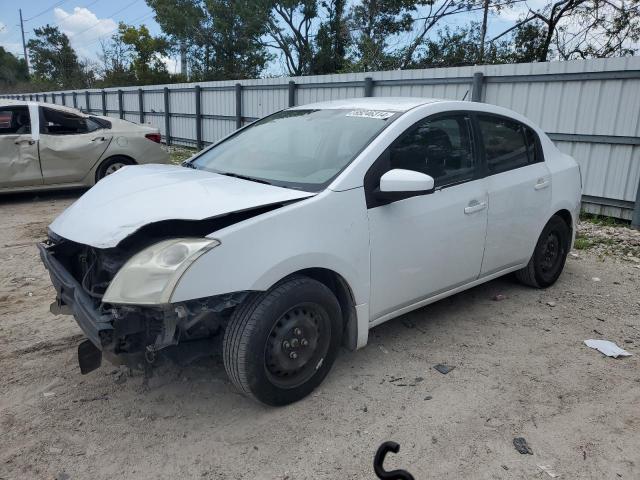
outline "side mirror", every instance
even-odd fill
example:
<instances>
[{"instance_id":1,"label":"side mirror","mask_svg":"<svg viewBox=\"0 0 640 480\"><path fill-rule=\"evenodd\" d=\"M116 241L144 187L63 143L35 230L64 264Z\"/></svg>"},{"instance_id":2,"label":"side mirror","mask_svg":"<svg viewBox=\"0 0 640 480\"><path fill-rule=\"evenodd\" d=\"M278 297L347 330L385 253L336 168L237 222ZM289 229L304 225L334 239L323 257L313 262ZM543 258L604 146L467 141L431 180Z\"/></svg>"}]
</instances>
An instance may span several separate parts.
<instances>
[{"instance_id":1,"label":"side mirror","mask_svg":"<svg viewBox=\"0 0 640 480\"><path fill-rule=\"evenodd\" d=\"M394 169L383 174L380 180L380 187L375 192L375 196L382 200L393 201L420 195L428 194L434 192L434 181L433 177L423 173L411 170L401 169Z\"/></svg>"}]
</instances>

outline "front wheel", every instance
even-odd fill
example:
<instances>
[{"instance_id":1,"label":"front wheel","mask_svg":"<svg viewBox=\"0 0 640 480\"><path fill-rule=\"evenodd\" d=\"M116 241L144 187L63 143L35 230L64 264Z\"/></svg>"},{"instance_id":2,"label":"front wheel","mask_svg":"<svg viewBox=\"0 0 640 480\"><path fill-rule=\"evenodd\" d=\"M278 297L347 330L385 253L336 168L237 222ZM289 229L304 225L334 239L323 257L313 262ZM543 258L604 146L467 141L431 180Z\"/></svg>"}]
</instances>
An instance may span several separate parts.
<instances>
[{"instance_id":1,"label":"front wheel","mask_svg":"<svg viewBox=\"0 0 640 480\"><path fill-rule=\"evenodd\" d=\"M527 266L520 270L516 271L516 278L526 285L538 288L545 288L550 286L556 282L563 270L571 241L571 232L569 227L565 221L560 216L554 215L545 226L539 238L532 256Z\"/></svg>"},{"instance_id":2,"label":"front wheel","mask_svg":"<svg viewBox=\"0 0 640 480\"><path fill-rule=\"evenodd\" d=\"M235 310L225 332L223 346L224 366L233 384L245 394L268 405L278 406L292 403L303 398L319 385L328 373L336 357L341 341L341 309L335 295L322 283L304 276L293 276L277 284L270 291L253 294Z\"/></svg>"}]
</instances>

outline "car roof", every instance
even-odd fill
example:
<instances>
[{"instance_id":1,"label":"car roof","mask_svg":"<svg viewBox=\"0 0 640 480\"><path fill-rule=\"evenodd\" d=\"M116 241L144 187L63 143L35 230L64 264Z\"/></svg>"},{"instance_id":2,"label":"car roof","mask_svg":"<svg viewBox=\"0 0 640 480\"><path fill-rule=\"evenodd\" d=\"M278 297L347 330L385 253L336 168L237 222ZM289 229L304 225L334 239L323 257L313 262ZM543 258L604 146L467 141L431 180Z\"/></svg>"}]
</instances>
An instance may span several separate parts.
<instances>
[{"instance_id":1,"label":"car roof","mask_svg":"<svg viewBox=\"0 0 640 480\"><path fill-rule=\"evenodd\" d=\"M446 101L441 99L410 97L366 97L364 98L355 98L335 100L314 103L302 105L291 108L292 110L325 109L357 109L380 110L398 112L405 112L416 107L427 104Z\"/></svg>"},{"instance_id":2,"label":"car roof","mask_svg":"<svg viewBox=\"0 0 640 480\"><path fill-rule=\"evenodd\" d=\"M0 99L0 107L13 106L21 106L36 105L41 106L82 116L88 116L88 115L75 108L65 106L42 102L18 100L6 99Z\"/></svg>"}]
</instances>

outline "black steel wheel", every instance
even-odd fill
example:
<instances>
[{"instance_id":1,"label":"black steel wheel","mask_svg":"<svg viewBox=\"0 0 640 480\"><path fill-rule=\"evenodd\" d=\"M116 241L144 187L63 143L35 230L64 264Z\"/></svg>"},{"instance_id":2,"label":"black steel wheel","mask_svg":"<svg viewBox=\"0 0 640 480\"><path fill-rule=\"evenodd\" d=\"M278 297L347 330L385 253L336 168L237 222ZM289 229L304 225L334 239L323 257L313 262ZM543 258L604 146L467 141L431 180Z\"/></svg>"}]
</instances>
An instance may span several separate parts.
<instances>
[{"instance_id":1,"label":"black steel wheel","mask_svg":"<svg viewBox=\"0 0 640 480\"><path fill-rule=\"evenodd\" d=\"M299 400L307 395L322 381L329 371L337 354L341 340L342 326L340 306L334 294L324 284L305 276L293 276L282 281L266 292L254 294L235 310L225 332L223 348L225 368L232 382L247 395L268 405L285 405Z\"/></svg>"},{"instance_id":2,"label":"black steel wheel","mask_svg":"<svg viewBox=\"0 0 640 480\"><path fill-rule=\"evenodd\" d=\"M516 272L516 277L524 284L538 288L545 288L555 283L562 272L571 242L571 232L570 228L562 217L554 215L545 226L539 238L532 256L526 267Z\"/></svg>"}]
</instances>

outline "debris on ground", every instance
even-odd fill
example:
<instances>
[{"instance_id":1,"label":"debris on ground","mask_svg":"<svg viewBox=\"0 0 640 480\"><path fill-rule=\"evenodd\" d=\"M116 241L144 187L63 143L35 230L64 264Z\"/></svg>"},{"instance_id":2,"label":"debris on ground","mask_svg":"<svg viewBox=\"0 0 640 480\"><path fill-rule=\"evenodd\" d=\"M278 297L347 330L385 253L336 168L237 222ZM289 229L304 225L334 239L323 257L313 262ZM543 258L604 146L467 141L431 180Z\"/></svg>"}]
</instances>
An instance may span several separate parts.
<instances>
[{"instance_id":1,"label":"debris on ground","mask_svg":"<svg viewBox=\"0 0 640 480\"><path fill-rule=\"evenodd\" d=\"M548 475L549 477L554 478L558 478L560 475L555 472L550 466L546 465L537 465L537 467Z\"/></svg>"},{"instance_id":2,"label":"debris on ground","mask_svg":"<svg viewBox=\"0 0 640 480\"><path fill-rule=\"evenodd\" d=\"M506 295L502 294L497 294L492 297L493 302L494 301L501 301L506 299L507 297Z\"/></svg>"},{"instance_id":3,"label":"debris on ground","mask_svg":"<svg viewBox=\"0 0 640 480\"><path fill-rule=\"evenodd\" d=\"M522 437L515 437L513 440L513 444L516 450L521 454L526 454L533 455L533 451L532 450L529 446L526 440Z\"/></svg>"},{"instance_id":4,"label":"debris on ground","mask_svg":"<svg viewBox=\"0 0 640 480\"><path fill-rule=\"evenodd\" d=\"M556 305L556 303L552 301L548 301L547 303L546 301L546 305L550 307L555 307Z\"/></svg>"},{"instance_id":5,"label":"debris on ground","mask_svg":"<svg viewBox=\"0 0 640 480\"><path fill-rule=\"evenodd\" d=\"M589 339L584 341L585 345L591 348L595 349L599 351L605 355L610 357L617 358L621 356L631 356L632 354L621 348L613 342L607 340Z\"/></svg>"},{"instance_id":6,"label":"debris on ground","mask_svg":"<svg viewBox=\"0 0 640 480\"><path fill-rule=\"evenodd\" d=\"M455 369L455 366L451 366L443 364L438 364L433 367L433 368L439 372L443 374L447 374L454 369Z\"/></svg>"},{"instance_id":7,"label":"debris on ground","mask_svg":"<svg viewBox=\"0 0 640 480\"><path fill-rule=\"evenodd\" d=\"M591 281L592 280L594 282L599 282L602 280L598 277L592 277Z\"/></svg>"}]
</instances>

